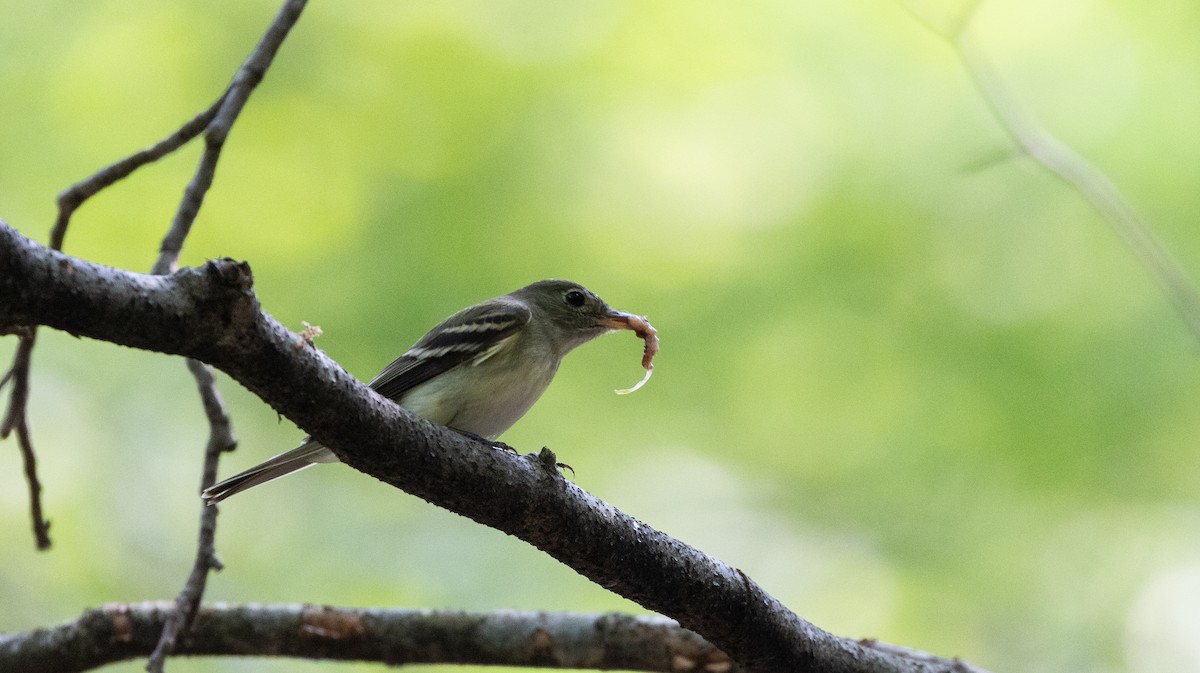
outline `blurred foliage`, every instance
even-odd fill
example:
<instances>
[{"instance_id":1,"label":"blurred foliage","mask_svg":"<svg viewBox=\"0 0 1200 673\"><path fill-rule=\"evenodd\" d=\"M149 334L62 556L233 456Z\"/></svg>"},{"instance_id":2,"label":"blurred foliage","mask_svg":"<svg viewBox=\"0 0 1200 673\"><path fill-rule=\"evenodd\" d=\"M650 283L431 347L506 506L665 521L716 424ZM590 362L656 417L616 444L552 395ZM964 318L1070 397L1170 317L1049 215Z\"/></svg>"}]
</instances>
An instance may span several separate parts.
<instances>
[{"instance_id":1,"label":"blurred foliage","mask_svg":"<svg viewBox=\"0 0 1200 673\"><path fill-rule=\"evenodd\" d=\"M1082 200L1010 148L945 44L911 16L953 4L444 1L312 3L233 132L183 262L229 255L252 263L262 305L295 330L305 319L325 329L319 345L364 380L454 309L547 276L580 280L620 308L650 315L664 340L655 379L633 397L610 394L638 379L639 343L613 334L572 354L542 402L504 438L527 452L548 444L575 468L579 484L618 507L743 569L801 615L830 630L961 656L998 671L1156 671L1200 669L1199 348L1149 277ZM191 382L181 361L45 332L34 358L32 423L56 548L34 552L17 448L0 446L0 630L22 630L75 617L88 605L173 597L191 565L204 425ZM276 2L0 0L0 218L45 241L58 190L165 134L214 99L276 10ZM243 494L223 507L217 545L227 568L210 582L209 600L492 609L638 610L524 545L334 465ZM1199 206L1200 4L1179 0L1147 6L1129 0L985 3L977 18L978 37L1003 76L1047 126L1109 174L1188 268L1200 268L1200 235L1191 223ZM146 271L198 155L193 146L87 203L66 239L70 254ZM292 446L301 433L227 378L222 381L242 447L221 466L226 475ZM378 666L255 660L172 661L172 672L378 670ZM140 672L143 661L106 670Z\"/></svg>"}]
</instances>

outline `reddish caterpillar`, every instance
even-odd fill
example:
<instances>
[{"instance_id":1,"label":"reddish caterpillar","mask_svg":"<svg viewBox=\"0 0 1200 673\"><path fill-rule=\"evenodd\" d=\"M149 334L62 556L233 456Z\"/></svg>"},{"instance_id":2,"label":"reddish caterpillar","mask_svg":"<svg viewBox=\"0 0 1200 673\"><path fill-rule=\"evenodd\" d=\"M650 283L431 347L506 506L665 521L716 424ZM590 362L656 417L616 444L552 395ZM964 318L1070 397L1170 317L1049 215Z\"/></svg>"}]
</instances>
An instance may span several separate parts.
<instances>
[{"instance_id":1,"label":"reddish caterpillar","mask_svg":"<svg viewBox=\"0 0 1200 673\"><path fill-rule=\"evenodd\" d=\"M659 350L659 341L656 330L650 324L645 317L630 315L627 319L629 329L635 332L638 337L644 340L644 349L642 361L642 365L646 372L643 378L631 388L614 390L618 394L623 395L637 391L649 381L653 371L653 359Z\"/></svg>"}]
</instances>

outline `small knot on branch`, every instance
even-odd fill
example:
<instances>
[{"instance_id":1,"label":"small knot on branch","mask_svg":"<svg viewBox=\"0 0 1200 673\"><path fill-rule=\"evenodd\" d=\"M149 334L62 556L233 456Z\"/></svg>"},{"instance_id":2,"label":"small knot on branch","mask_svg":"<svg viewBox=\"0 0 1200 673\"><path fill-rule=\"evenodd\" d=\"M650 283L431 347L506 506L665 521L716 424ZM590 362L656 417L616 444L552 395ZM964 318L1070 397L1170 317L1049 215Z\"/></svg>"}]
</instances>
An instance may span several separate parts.
<instances>
[{"instance_id":1,"label":"small knot on branch","mask_svg":"<svg viewBox=\"0 0 1200 673\"><path fill-rule=\"evenodd\" d=\"M248 262L235 260L230 258L219 258L221 259L208 260L203 267L207 275L218 280L224 285L232 287L244 292L249 291L253 285L253 274Z\"/></svg>"}]
</instances>

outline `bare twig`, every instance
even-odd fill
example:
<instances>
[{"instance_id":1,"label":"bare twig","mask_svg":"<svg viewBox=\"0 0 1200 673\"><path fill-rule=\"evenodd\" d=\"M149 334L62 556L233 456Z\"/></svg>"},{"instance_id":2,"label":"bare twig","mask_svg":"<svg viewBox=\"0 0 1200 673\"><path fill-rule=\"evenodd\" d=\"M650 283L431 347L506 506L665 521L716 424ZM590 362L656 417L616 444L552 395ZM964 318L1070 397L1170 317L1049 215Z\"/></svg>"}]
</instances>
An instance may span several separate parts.
<instances>
[{"instance_id":1,"label":"bare twig","mask_svg":"<svg viewBox=\"0 0 1200 673\"><path fill-rule=\"evenodd\" d=\"M50 548L51 542L49 535L50 522L44 517L41 505L41 487L36 470L36 458L32 446L26 420L23 416L18 422L16 428L17 439L22 453L26 478L29 490L30 508L33 530L38 550L46 550Z\"/></svg>"},{"instance_id":2,"label":"bare twig","mask_svg":"<svg viewBox=\"0 0 1200 673\"><path fill-rule=\"evenodd\" d=\"M228 134L252 92L261 81L284 40L299 17L307 0L286 0L253 52L239 69L221 100L215 116L205 129L205 151L177 211L172 226L160 245L160 255L151 272L157 274L169 273L175 269L180 251L214 178L216 166Z\"/></svg>"},{"instance_id":3,"label":"bare twig","mask_svg":"<svg viewBox=\"0 0 1200 673\"><path fill-rule=\"evenodd\" d=\"M12 366L0 382L0 388L11 381L13 387L7 412L0 426L0 439L6 438L15 430L24 468L29 493L31 522L37 550L48 550L52 544L49 534L50 523L44 516L41 499L42 486L38 477L36 454L33 447L27 419L27 405L29 394L29 373L32 353L36 340L36 331L30 327L20 337Z\"/></svg>"},{"instance_id":4,"label":"bare twig","mask_svg":"<svg viewBox=\"0 0 1200 673\"><path fill-rule=\"evenodd\" d=\"M66 233L74 212L90 198L109 186L128 176L136 170L173 152L197 136L215 117L224 98L224 94L216 102L168 136L151 147L137 152L101 169L92 175L61 192L57 199L58 213L50 234L50 248L57 250L63 249ZM31 445L25 411L28 395L29 360L36 337L36 330L32 328L27 338L23 338L13 364L3 380L13 379L15 384L25 392L18 398L16 391L10 402L4 426L9 431L21 420L22 452L27 480L30 484L31 510L38 549L49 549L48 524L41 518L40 485L37 478L36 457ZM7 437L8 431L2 431L0 438Z\"/></svg>"},{"instance_id":5,"label":"bare twig","mask_svg":"<svg viewBox=\"0 0 1200 673\"><path fill-rule=\"evenodd\" d=\"M218 508L201 506L197 552L192 570L166 618L156 645L149 658L147 669L156 673L163 670L167 656L176 651L180 635L189 632L205 589L209 571L223 569L215 550L215 533ZM200 487L201 491L215 483L220 453L234 450L237 442L232 432L232 427L210 368L197 360L187 358L187 365L196 380L210 427L209 441L206 448Z\"/></svg>"},{"instance_id":6,"label":"bare twig","mask_svg":"<svg viewBox=\"0 0 1200 673\"><path fill-rule=\"evenodd\" d=\"M57 198L58 213L50 234L50 248L62 251L69 225L74 212L94 195L128 176L138 169L174 152L208 129L222 108L228 93L228 89L210 106L185 123L178 129L152 146L128 156L101 169L92 175L62 191ZM22 340L12 366L4 376L3 381L11 380L24 392L19 395L15 392L10 401L0 438L6 437L16 425L18 420L24 418L28 392L29 361L35 340L35 330L27 338ZM31 446L26 422L25 442L28 448L22 447L26 473L32 487L37 482L36 457ZM50 542L45 531L49 527L35 514L34 519L38 549L49 549ZM40 496L31 492L32 510L41 511ZM180 237L178 245L183 245Z\"/></svg>"},{"instance_id":7,"label":"bare twig","mask_svg":"<svg viewBox=\"0 0 1200 673\"><path fill-rule=\"evenodd\" d=\"M58 215L50 237L50 248L61 251L72 215L88 199L146 165L168 155L204 132L207 147L169 230L163 240L152 273L163 274L171 272L212 181L225 139L254 88L259 84L282 43L305 5L305 0L287 0L246 62L241 66L230 85L215 102L158 143L107 166L61 192L58 198ZM10 382L14 385L9 405L0 429L0 439L17 430L29 487L33 525L38 549L49 549L48 523L42 515L40 483L26 418L30 358L36 337L35 327L22 336L11 368L0 380L0 387ZM168 621L149 663L150 671L159 672L181 630L186 630L203 593L208 570L219 567L214 548L216 509L202 507L199 544L193 571L177 599L175 616ZM210 424L209 446L205 456L203 487L214 483L219 454L235 447L230 425L209 369L201 363L189 359L188 366L197 381Z\"/></svg>"},{"instance_id":8,"label":"bare twig","mask_svg":"<svg viewBox=\"0 0 1200 673\"><path fill-rule=\"evenodd\" d=\"M125 178L141 167L166 156L185 145L206 129L215 117L224 100L226 94L222 94L212 105L188 121L177 130L151 147L135 153L101 169L94 174L61 192L57 198L58 216L51 232L50 247L61 251L69 223L73 214L85 201L109 186Z\"/></svg>"},{"instance_id":9,"label":"bare twig","mask_svg":"<svg viewBox=\"0 0 1200 673\"><path fill-rule=\"evenodd\" d=\"M33 346L35 342L35 335L31 330L28 334L21 336L12 366L0 382L0 389L11 381L13 386L8 409L0 426L0 439L6 439L23 419L28 398L28 374Z\"/></svg>"},{"instance_id":10,"label":"bare twig","mask_svg":"<svg viewBox=\"0 0 1200 673\"><path fill-rule=\"evenodd\" d=\"M1018 98L1002 80L978 45L971 32L971 24L981 0L973 0L941 24L906 5L907 9L923 24L950 44L980 96L1007 135L1019 150L1079 193L1100 215L1149 272L1171 301L1195 338L1200 340L1200 290L1147 222L1141 218L1106 175L1054 135L1021 105Z\"/></svg>"}]
</instances>

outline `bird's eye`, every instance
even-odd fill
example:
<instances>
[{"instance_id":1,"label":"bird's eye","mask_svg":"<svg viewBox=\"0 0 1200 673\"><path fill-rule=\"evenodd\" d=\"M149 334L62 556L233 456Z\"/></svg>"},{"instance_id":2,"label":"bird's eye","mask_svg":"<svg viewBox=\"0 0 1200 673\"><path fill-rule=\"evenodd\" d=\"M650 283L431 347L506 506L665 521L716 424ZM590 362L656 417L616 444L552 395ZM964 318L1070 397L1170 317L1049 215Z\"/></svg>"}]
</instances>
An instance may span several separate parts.
<instances>
[{"instance_id":1,"label":"bird's eye","mask_svg":"<svg viewBox=\"0 0 1200 673\"><path fill-rule=\"evenodd\" d=\"M564 296L566 302L573 307L581 307L585 302L585 294L579 290L569 290Z\"/></svg>"}]
</instances>

